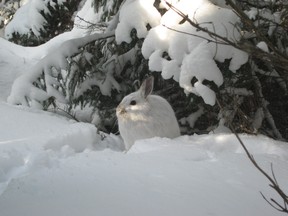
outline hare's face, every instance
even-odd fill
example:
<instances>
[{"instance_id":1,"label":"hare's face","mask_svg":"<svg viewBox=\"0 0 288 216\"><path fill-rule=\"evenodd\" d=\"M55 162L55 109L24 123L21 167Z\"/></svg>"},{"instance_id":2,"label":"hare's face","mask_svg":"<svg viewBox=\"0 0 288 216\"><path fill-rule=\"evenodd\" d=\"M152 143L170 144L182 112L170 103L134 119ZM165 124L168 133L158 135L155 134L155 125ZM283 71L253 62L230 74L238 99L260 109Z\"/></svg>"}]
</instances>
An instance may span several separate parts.
<instances>
[{"instance_id":1,"label":"hare's face","mask_svg":"<svg viewBox=\"0 0 288 216\"><path fill-rule=\"evenodd\" d=\"M138 93L140 92L135 92L125 97L122 101L118 106L116 110L116 114L119 120L130 120L134 121L141 120L145 120L147 114L150 109L149 103L148 103L146 97L145 99Z\"/></svg>"}]
</instances>

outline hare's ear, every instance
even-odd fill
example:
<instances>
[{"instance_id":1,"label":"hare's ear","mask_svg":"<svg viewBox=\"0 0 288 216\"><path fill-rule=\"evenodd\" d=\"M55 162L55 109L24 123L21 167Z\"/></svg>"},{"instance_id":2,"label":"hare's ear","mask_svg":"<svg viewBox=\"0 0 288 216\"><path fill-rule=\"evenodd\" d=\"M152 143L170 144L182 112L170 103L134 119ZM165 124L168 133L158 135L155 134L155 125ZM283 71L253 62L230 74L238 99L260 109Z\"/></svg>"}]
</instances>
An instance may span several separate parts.
<instances>
[{"instance_id":1,"label":"hare's ear","mask_svg":"<svg viewBox=\"0 0 288 216\"><path fill-rule=\"evenodd\" d=\"M151 76L149 77L143 81L143 82L139 90L142 97L145 98L152 93L154 84L154 78L155 77Z\"/></svg>"}]
</instances>

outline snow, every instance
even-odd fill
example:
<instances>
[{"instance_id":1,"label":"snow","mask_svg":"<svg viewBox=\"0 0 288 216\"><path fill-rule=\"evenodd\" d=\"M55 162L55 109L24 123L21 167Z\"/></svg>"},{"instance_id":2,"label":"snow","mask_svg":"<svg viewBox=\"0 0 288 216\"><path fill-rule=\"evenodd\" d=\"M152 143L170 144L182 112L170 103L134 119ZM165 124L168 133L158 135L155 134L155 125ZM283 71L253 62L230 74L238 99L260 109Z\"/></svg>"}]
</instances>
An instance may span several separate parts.
<instances>
[{"instance_id":1,"label":"snow","mask_svg":"<svg viewBox=\"0 0 288 216\"><path fill-rule=\"evenodd\" d=\"M57 89L59 84L49 68L53 67L56 69L65 69L67 65L67 57L68 57L78 52L80 47L100 37L104 37L114 35L114 32L110 32L106 34L100 34L95 31L90 35L91 31L87 32L87 29L83 29L79 24L78 19L76 19L76 23L74 27L70 32L66 32L55 37L46 43L36 47L24 47L13 44L1 38L0 41L1 52L0 73L2 77L6 77L5 81L0 80L0 84L6 86L0 94L0 98L5 101L8 97L8 101L12 104L19 104L41 108L41 106L38 101L42 101L52 96L62 103L66 103L66 99ZM94 18L91 13L85 13L89 4L91 7L91 0L88 0L81 10L77 13L88 22L91 22ZM102 84L101 88L105 94L109 95L112 87L118 88L113 79L109 78ZM37 78L41 76L44 71L45 76L45 80L47 87L46 91L41 90L33 85L33 82L37 82ZM18 20L16 24L9 24L15 28L19 28L17 23L24 24ZM23 12L22 17L25 17L27 14Z\"/></svg>"},{"instance_id":2,"label":"snow","mask_svg":"<svg viewBox=\"0 0 288 216\"><path fill-rule=\"evenodd\" d=\"M123 5L122 9L119 16L119 23L116 29L116 39L117 43L126 42L128 43L131 42L130 33L133 28L135 28L137 32L137 38L144 38L147 34L148 31L146 26L149 24L152 28L153 27L159 24L160 17L159 13L153 5L154 0L127 0Z\"/></svg>"},{"instance_id":3,"label":"snow","mask_svg":"<svg viewBox=\"0 0 288 216\"><path fill-rule=\"evenodd\" d=\"M250 19L255 20L255 24L257 27L259 21L260 19L262 23L263 21L264 20L268 20L272 22L268 24L270 25L269 26L268 35L271 36L275 30L276 26L275 24L279 24L281 21L281 16L282 16L284 12L282 11L277 11L273 13L272 12L271 10L266 8L260 9L254 8L256 7L252 7L248 10L250 11L244 11ZM256 22L257 17L259 20L257 21ZM262 18L263 20L261 20ZM272 23L274 24L271 24Z\"/></svg>"},{"instance_id":4,"label":"snow","mask_svg":"<svg viewBox=\"0 0 288 216\"><path fill-rule=\"evenodd\" d=\"M6 26L5 31L5 37L9 39L10 38L11 38L13 33L26 34L30 35L30 31L32 31L33 32L35 36L40 36L40 32L45 30L42 25L46 22L43 16L38 12L43 11L46 13L50 13L47 7L47 2L51 2L49 1L28 0L23 3L23 4L20 8L20 9L16 11L13 18L10 23Z\"/></svg>"},{"instance_id":5,"label":"snow","mask_svg":"<svg viewBox=\"0 0 288 216\"><path fill-rule=\"evenodd\" d=\"M83 6L79 12L77 12L77 14L74 20L74 30L77 29L82 32L83 35L86 35L97 32L103 32L103 28L102 30L101 27L97 26L97 23L101 23L101 18L104 12L103 10L102 12L103 6L96 14L95 11L92 9L91 11L91 5L94 5L93 0L86 0ZM96 27L92 27L93 24Z\"/></svg>"},{"instance_id":6,"label":"snow","mask_svg":"<svg viewBox=\"0 0 288 216\"><path fill-rule=\"evenodd\" d=\"M267 45L264 41L262 41L258 43L257 46L257 47L266 52L269 52L269 49Z\"/></svg>"},{"instance_id":7,"label":"snow","mask_svg":"<svg viewBox=\"0 0 288 216\"><path fill-rule=\"evenodd\" d=\"M229 68L232 72L236 72L243 64L247 62L248 58L247 54L230 46L221 44L222 40L214 38L206 33L198 30L188 23L179 24L183 18L177 14L174 10L170 9L161 17L160 24L150 30L144 41L142 49L143 56L149 60L149 70L161 72L163 78L168 79L173 77L187 93L192 93L201 96L206 104L215 105L215 92L211 90L208 86L203 85L204 79L212 81L219 86L222 84L223 80L222 74L216 65L215 60L222 62L226 59L231 59ZM212 4L206 0L188 1L190 0L182 0L177 3L173 2L173 6L188 16L193 21L203 28L226 38L233 42L239 40L240 34L234 26L238 21L237 15L227 8L222 8ZM191 80L195 77L198 81L197 87L192 85ZM163 53L167 53L171 59L170 61L162 57Z\"/></svg>"},{"instance_id":8,"label":"snow","mask_svg":"<svg viewBox=\"0 0 288 216\"><path fill-rule=\"evenodd\" d=\"M182 136L173 140L166 138L154 138L137 141L128 152L124 152L123 143L119 136L105 134L105 138L96 132L96 128L90 124L80 123L42 111L8 105L2 102L0 106L0 200L1 216L30 215L68 215L72 216L85 215L173 215L227 215L281 215L264 201L259 192L263 192L268 197L278 198L276 194L269 188L267 180L258 172L248 160L233 134L227 133L221 133L206 135ZM270 173L270 163L273 163L274 171L280 185L287 191L286 181L288 174L287 168L288 162L288 150L287 143L275 141L263 136L240 135L242 139L261 166Z\"/></svg>"},{"instance_id":9,"label":"snow","mask_svg":"<svg viewBox=\"0 0 288 216\"><path fill-rule=\"evenodd\" d=\"M193 127L194 129L194 126L196 122L199 118L200 117L204 114L204 108L202 107L200 107L196 112L192 113L187 117L180 119L181 124L185 125L186 121L192 129Z\"/></svg>"}]
</instances>

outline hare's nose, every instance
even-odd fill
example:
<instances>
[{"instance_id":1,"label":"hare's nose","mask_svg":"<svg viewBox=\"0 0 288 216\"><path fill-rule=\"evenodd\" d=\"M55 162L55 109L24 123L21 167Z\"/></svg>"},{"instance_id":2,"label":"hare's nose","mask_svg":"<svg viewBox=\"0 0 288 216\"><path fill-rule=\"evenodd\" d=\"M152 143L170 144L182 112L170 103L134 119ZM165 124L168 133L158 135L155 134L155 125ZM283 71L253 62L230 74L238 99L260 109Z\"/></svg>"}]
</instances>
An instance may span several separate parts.
<instances>
[{"instance_id":1,"label":"hare's nose","mask_svg":"<svg viewBox=\"0 0 288 216\"><path fill-rule=\"evenodd\" d=\"M126 111L124 107L120 105L118 105L116 109L116 113L118 114L122 114L126 113Z\"/></svg>"}]
</instances>

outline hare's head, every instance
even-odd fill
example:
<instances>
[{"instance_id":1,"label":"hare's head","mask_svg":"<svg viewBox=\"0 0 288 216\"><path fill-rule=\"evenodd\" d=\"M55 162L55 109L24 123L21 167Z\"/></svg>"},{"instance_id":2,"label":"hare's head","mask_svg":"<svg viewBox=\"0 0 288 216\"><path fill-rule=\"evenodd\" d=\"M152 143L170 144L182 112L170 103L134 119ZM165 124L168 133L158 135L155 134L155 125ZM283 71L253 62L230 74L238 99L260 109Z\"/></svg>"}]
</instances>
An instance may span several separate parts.
<instances>
[{"instance_id":1,"label":"hare's head","mask_svg":"<svg viewBox=\"0 0 288 216\"><path fill-rule=\"evenodd\" d=\"M142 84L139 90L130 94L123 98L123 99L116 109L116 114L118 119L127 120L141 120L145 121L147 114L151 109L151 105L148 103L147 98L151 93L153 89L154 78L152 76L148 78L142 83Z\"/></svg>"}]
</instances>

